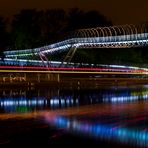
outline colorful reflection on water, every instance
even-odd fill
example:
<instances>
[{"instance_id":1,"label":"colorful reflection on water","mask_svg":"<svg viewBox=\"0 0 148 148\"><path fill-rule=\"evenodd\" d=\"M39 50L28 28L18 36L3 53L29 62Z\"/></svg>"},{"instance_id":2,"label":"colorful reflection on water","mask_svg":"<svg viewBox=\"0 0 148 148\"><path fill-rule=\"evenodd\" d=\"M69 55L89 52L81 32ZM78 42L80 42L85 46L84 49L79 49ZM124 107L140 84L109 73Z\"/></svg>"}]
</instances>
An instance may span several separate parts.
<instances>
[{"instance_id":1,"label":"colorful reflection on water","mask_svg":"<svg viewBox=\"0 0 148 148\"><path fill-rule=\"evenodd\" d=\"M102 124L97 124L87 123L74 119L69 119L64 117L56 116L46 116L46 120L51 124L59 128L64 128L69 131L72 132L74 132L78 134L82 134L86 136L93 137L105 140L112 140L117 141L122 143L131 144L131 145L133 144L137 146L141 146L148 147L148 132L144 131L136 130L125 128L113 126Z\"/></svg>"},{"instance_id":2,"label":"colorful reflection on water","mask_svg":"<svg viewBox=\"0 0 148 148\"><path fill-rule=\"evenodd\" d=\"M0 90L0 112L14 112L21 111L21 108L25 111L24 107L27 107L26 111L40 110L49 109L53 109L66 108L75 106L79 106L92 104L105 103L123 103L137 101L143 100L147 100L148 98L148 87L146 86L140 86L136 87L118 87L102 88L86 90L81 89L79 90L73 89L75 90L61 89L55 89L47 88L44 90L36 89L38 90Z\"/></svg>"},{"instance_id":3,"label":"colorful reflection on water","mask_svg":"<svg viewBox=\"0 0 148 148\"><path fill-rule=\"evenodd\" d=\"M148 147L148 88L145 84L145 86L117 87L112 87L92 89L87 90L79 89L80 90L74 89L56 89L48 88L44 89L24 90L16 90L10 89L4 90L0 90L0 120L13 119L22 118L26 119L35 118L45 118L45 123L49 123L50 126L58 129L61 128L65 129L68 132L73 134L80 135L86 137L90 137L96 140L102 140L111 142L123 143L131 146L144 147Z\"/></svg>"}]
</instances>

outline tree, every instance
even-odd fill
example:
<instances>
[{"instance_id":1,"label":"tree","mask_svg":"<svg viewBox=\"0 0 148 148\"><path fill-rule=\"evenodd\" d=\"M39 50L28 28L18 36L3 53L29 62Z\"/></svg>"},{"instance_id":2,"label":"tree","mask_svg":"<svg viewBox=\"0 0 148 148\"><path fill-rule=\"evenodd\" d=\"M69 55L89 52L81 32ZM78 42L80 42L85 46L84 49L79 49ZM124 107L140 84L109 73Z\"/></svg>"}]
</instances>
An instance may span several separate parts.
<instances>
[{"instance_id":1,"label":"tree","mask_svg":"<svg viewBox=\"0 0 148 148\"><path fill-rule=\"evenodd\" d=\"M113 23L109 20L103 15L99 12L94 10L85 12L77 8L75 8L71 9L68 13L68 31L77 30L75 29L89 28L93 27L93 28L97 27L106 26L111 26L112 24Z\"/></svg>"},{"instance_id":2,"label":"tree","mask_svg":"<svg viewBox=\"0 0 148 148\"><path fill-rule=\"evenodd\" d=\"M39 46L40 44L40 27L38 23L39 21L39 12L34 9L27 9L25 10L21 10L21 12L19 14L15 15L12 21L12 28L11 32L13 45L13 48L18 50L23 49L33 48Z\"/></svg>"},{"instance_id":3,"label":"tree","mask_svg":"<svg viewBox=\"0 0 148 148\"><path fill-rule=\"evenodd\" d=\"M46 44L52 43L58 40L59 39L63 39L61 38L60 38L63 33L65 33L65 29L67 25L67 17L66 12L62 9L48 9L50 10L46 10L43 14L43 18L42 16L40 24L41 25L40 30L41 28L42 36L45 40Z\"/></svg>"},{"instance_id":4,"label":"tree","mask_svg":"<svg viewBox=\"0 0 148 148\"><path fill-rule=\"evenodd\" d=\"M5 51L9 44L9 38L8 34L6 30L6 20L2 17L0 17L0 57L3 58L4 57L3 52L4 51Z\"/></svg>"}]
</instances>

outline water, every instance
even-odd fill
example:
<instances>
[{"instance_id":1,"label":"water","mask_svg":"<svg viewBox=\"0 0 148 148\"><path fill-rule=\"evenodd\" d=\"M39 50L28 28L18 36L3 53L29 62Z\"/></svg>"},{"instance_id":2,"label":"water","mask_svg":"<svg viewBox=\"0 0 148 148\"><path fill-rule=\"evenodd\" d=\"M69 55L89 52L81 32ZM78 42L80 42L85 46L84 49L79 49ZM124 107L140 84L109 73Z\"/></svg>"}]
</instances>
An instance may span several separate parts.
<instances>
[{"instance_id":1,"label":"water","mask_svg":"<svg viewBox=\"0 0 148 148\"><path fill-rule=\"evenodd\" d=\"M148 147L148 85L139 85L137 86L119 86L101 87L89 89L56 88L52 87L32 88L31 89L25 88L4 88L0 89L0 132L1 130L0 139L0 144L12 144L23 143L24 139L28 144L31 143L38 144L37 138L43 144L48 143L49 145L58 142L64 145L69 140L70 144L75 143L75 140L82 144L86 144L86 138L87 140L87 144L99 145L109 147L119 146L130 147Z\"/></svg>"}]
</instances>

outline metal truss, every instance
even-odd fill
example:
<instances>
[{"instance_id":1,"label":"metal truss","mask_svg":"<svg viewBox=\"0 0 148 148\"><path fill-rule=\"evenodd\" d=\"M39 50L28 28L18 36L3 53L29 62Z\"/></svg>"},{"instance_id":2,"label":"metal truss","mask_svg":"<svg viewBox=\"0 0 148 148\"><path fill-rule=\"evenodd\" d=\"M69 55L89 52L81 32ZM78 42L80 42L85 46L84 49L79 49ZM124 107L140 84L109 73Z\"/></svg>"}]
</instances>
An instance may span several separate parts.
<instances>
[{"instance_id":1,"label":"metal truss","mask_svg":"<svg viewBox=\"0 0 148 148\"><path fill-rule=\"evenodd\" d=\"M67 54L61 64L60 67L62 67L63 63L65 64L66 62L67 66L71 61L77 49L77 47L70 47L70 48Z\"/></svg>"},{"instance_id":2,"label":"metal truss","mask_svg":"<svg viewBox=\"0 0 148 148\"><path fill-rule=\"evenodd\" d=\"M48 58L44 55L46 54L40 53L39 52L39 56L44 66L48 68L49 67L51 67L51 64L49 63L51 63L49 59L48 61Z\"/></svg>"},{"instance_id":3,"label":"metal truss","mask_svg":"<svg viewBox=\"0 0 148 148\"><path fill-rule=\"evenodd\" d=\"M20 50L14 51L5 51L4 53L7 58L18 57L23 57L33 55L39 55L40 57L43 61L47 60L45 54L53 54L56 52L60 52L64 50L68 50L68 52L64 60L65 61L70 62L77 48L127 48L136 47L147 46L148 44L148 23L144 23L146 24L134 25L133 24L127 25L114 26L106 27L101 27L84 29L80 29L70 33L69 34L66 39L60 42L54 43L56 44L51 44L47 46L42 47L33 49Z\"/></svg>"}]
</instances>

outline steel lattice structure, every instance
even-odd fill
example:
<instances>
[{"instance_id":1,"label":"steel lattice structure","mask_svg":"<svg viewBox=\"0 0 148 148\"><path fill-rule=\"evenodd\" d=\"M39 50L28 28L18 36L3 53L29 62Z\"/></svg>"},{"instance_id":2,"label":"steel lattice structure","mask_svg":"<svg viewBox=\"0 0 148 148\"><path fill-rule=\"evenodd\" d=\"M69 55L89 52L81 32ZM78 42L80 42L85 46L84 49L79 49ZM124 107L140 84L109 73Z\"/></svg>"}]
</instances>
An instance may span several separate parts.
<instances>
[{"instance_id":1,"label":"steel lattice structure","mask_svg":"<svg viewBox=\"0 0 148 148\"><path fill-rule=\"evenodd\" d=\"M76 50L76 49L81 48L128 48L148 45L148 23L144 23L146 24L134 25L122 25L118 26L102 27L93 28L85 29L80 29L69 33L66 38L62 41L46 46L41 47L32 49L21 50L9 51L5 51L4 53L7 58L13 58L30 56L39 55L42 60L44 61L44 59L47 60L45 54L52 54L56 52L60 52L64 50L68 50L68 53L64 60L65 61L69 62L72 58Z\"/></svg>"}]
</instances>

